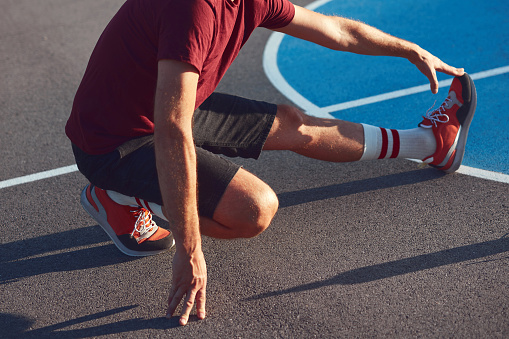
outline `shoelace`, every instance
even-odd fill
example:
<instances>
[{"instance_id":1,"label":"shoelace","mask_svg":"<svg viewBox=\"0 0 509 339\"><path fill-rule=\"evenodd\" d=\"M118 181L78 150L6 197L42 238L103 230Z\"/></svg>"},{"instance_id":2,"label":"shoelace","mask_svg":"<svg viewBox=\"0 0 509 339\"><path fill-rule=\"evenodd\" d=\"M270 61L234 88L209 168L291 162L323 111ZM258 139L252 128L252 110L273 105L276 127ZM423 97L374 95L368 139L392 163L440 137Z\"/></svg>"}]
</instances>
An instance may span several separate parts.
<instances>
[{"instance_id":1,"label":"shoelace","mask_svg":"<svg viewBox=\"0 0 509 339\"><path fill-rule=\"evenodd\" d=\"M422 118L428 119L436 128L438 122L442 123L446 123L450 120L448 115L444 113L448 107L448 104L453 101L448 97L447 97L440 107L434 110L433 109L435 105L436 101L434 102L433 106L429 109L427 111L424 117ZM446 117L443 121L441 117Z\"/></svg>"},{"instance_id":2,"label":"shoelace","mask_svg":"<svg viewBox=\"0 0 509 339\"><path fill-rule=\"evenodd\" d=\"M131 238L133 238L135 234L135 232L138 232L142 237L146 232L150 232L156 225L154 221L152 220L152 216L150 212L143 208L138 209L140 210L134 210L130 212L138 213L138 217L135 223L133 231L131 234Z\"/></svg>"}]
</instances>

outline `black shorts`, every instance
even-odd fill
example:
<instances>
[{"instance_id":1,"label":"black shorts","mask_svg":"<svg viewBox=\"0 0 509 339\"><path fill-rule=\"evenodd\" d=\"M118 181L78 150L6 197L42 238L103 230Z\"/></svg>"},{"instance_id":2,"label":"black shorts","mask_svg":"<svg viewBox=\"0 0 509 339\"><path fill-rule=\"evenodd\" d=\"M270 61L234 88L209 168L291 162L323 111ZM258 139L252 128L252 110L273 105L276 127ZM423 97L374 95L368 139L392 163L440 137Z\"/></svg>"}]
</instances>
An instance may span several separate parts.
<instances>
[{"instance_id":1,"label":"black shorts","mask_svg":"<svg viewBox=\"0 0 509 339\"><path fill-rule=\"evenodd\" d=\"M218 155L220 154L232 157L258 158L261 152L273 123L277 110L277 105L214 92L195 112L193 124L193 135L196 146L198 187L198 207L200 215L211 218L221 198L230 182L237 172L240 166ZM156 168L153 135L148 135L127 142L112 152L101 155L89 155L76 146L72 145L77 165L81 173L93 184L103 189L112 190L128 196L132 196L162 205L162 201Z\"/></svg>"}]
</instances>

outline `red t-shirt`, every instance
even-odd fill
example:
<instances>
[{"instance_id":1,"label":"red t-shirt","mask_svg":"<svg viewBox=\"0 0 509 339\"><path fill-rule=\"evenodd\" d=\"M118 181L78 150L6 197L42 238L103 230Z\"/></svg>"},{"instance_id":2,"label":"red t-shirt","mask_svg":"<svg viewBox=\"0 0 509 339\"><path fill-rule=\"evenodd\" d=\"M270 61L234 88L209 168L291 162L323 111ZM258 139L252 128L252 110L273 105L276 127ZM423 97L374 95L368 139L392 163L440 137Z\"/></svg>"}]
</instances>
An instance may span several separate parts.
<instances>
[{"instance_id":1,"label":"red t-shirt","mask_svg":"<svg viewBox=\"0 0 509 339\"><path fill-rule=\"evenodd\" d=\"M212 93L250 35L256 27L276 28L285 27L294 17L294 6L287 0L191 0L127 0L107 26L97 43L75 97L71 114L66 126L66 134L74 144L89 154L102 154L112 151L125 142L133 138L153 133L153 112L158 60L171 59L189 63L199 71L196 108Z\"/></svg>"}]
</instances>

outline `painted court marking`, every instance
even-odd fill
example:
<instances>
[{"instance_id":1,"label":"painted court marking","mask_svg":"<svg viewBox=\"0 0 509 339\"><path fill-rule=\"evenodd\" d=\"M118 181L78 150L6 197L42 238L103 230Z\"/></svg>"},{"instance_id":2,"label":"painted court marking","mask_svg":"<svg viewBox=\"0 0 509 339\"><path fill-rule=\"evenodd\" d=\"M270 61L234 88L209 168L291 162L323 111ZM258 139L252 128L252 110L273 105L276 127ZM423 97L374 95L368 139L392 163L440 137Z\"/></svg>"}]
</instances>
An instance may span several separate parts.
<instances>
[{"instance_id":1,"label":"painted court marking","mask_svg":"<svg viewBox=\"0 0 509 339\"><path fill-rule=\"evenodd\" d=\"M334 118L330 113L397 98L419 93L425 92L429 90L429 84L422 85L363 98L324 107L319 107L311 102L292 87L286 80L281 73L277 64L278 51L285 34L277 32L274 32L269 38L266 45L263 56L263 67L267 77L276 88L284 95L298 106L311 115L324 118ZM509 183L509 175L471 167L462 165L457 172L468 175L499 182ZM509 73L509 65L475 73L469 74L473 80L477 80L504 74ZM312 11L330 2L332 0L319 0L305 7ZM439 87L446 87L450 86L452 79L439 81Z\"/></svg>"},{"instance_id":2,"label":"painted court marking","mask_svg":"<svg viewBox=\"0 0 509 339\"><path fill-rule=\"evenodd\" d=\"M53 177L78 171L77 165L72 165L68 166L62 167L55 169L41 172L33 174L15 178L2 181L0 181L0 189L19 185L40 180Z\"/></svg>"}]
</instances>

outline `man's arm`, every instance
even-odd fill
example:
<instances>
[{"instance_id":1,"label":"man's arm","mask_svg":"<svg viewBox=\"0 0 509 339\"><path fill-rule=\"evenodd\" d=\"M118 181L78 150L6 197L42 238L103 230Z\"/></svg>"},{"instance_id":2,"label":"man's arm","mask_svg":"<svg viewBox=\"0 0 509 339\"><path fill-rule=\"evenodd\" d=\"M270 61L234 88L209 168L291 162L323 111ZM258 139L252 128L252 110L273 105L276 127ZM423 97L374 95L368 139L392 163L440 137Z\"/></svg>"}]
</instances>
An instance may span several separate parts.
<instances>
[{"instance_id":1,"label":"man's arm","mask_svg":"<svg viewBox=\"0 0 509 339\"><path fill-rule=\"evenodd\" d=\"M454 76L462 76L465 71L450 66L417 45L413 43L394 37L364 23L340 17L323 15L295 5L295 15L292 21L287 26L276 30L283 33L321 45L334 50L345 51L359 54L403 57L412 62L429 80L432 93L438 93L438 82L436 76L436 70Z\"/></svg>"},{"instance_id":2,"label":"man's arm","mask_svg":"<svg viewBox=\"0 0 509 339\"><path fill-rule=\"evenodd\" d=\"M194 110L198 77L198 73L194 67L185 63L169 60L163 60L158 62L158 75L155 99L154 114L154 137L157 169L160 187L164 205L163 210L170 223L170 228L176 241L176 251L173 262L173 279L168 304L167 316L172 316L179 302L185 297L185 301L180 320L181 326L186 324L192 307L196 299L198 318L205 318L206 272L206 266L201 247L201 239L197 206L197 189L196 156L192 133L192 119Z\"/></svg>"}]
</instances>

